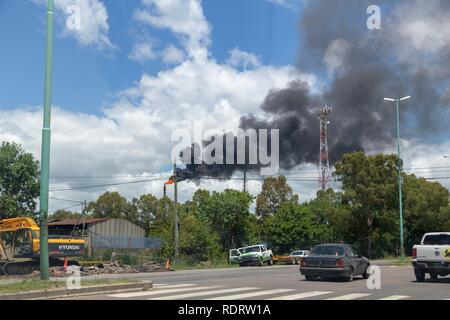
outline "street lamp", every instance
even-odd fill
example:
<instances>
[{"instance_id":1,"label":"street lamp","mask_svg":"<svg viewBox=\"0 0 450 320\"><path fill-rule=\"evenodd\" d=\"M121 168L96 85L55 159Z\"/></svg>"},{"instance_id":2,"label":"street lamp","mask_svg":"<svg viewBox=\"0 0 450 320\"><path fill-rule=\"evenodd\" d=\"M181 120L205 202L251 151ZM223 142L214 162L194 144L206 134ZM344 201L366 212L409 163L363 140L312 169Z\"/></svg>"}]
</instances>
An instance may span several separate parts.
<instances>
[{"instance_id":1,"label":"street lamp","mask_svg":"<svg viewBox=\"0 0 450 320\"><path fill-rule=\"evenodd\" d=\"M396 98L384 98L385 101L394 102L396 103L397 127L397 134L398 156L397 164L398 176L399 200L400 227L400 239L401 261L404 262L404 242L403 219L403 215L402 192L402 171L403 163L401 159L400 138L400 130L399 107L399 101L405 101L412 98L410 95L405 97L401 98L394 99Z\"/></svg>"},{"instance_id":2,"label":"street lamp","mask_svg":"<svg viewBox=\"0 0 450 320\"><path fill-rule=\"evenodd\" d=\"M48 224L47 226L48 216L49 186L50 152L50 145L51 129L50 124L52 92L52 63L53 41L53 26L54 4L54 0L48 0L47 19L46 48L45 75L45 84L43 121L41 155L40 188L40 208L39 212L40 234L40 278L43 280L49 280L49 267L48 244Z\"/></svg>"}]
</instances>

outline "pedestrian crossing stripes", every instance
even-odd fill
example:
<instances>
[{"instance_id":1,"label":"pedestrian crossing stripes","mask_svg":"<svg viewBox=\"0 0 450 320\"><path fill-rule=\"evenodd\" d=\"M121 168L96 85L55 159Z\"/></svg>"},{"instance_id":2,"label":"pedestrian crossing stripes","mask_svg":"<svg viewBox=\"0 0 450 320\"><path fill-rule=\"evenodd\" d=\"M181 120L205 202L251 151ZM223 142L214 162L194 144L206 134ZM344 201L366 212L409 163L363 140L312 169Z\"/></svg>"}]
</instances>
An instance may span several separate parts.
<instances>
[{"instance_id":1,"label":"pedestrian crossing stripes","mask_svg":"<svg viewBox=\"0 0 450 320\"><path fill-rule=\"evenodd\" d=\"M142 297L155 295L166 294L174 294L180 292L190 291L201 290L217 288L220 288L218 287L186 287L188 288L169 289L165 289L150 291L134 292L130 293L126 293L116 294L110 295L110 297L117 298L129 298Z\"/></svg>"},{"instance_id":2,"label":"pedestrian crossing stripes","mask_svg":"<svg viewBox=\"0 0 450 320\"><path fill-rule=\"evenodd\" d=\"M294 289L276 289L272 290L269 290L259 291L234 295L230 295L211 298L205 300L238 300L250 298L254 298L260 296L270 295L275 294L289 292L294 291Z\"/></svg>"},{"instance_id":3,"label":"pedestrian crossing stripes","mask_svg":"<svg viewBox=\"0 0 450 320\"><path fill-rule=\"evenodd\" d=\"M378 300L401 300L405 299L410 298L409 296L397 295L393 295L391 296L385 297Z\"/></svg>"},{"instance_id":4,"label":"pedestrian crossing stripes","mask_svg":"<svg viewBox=\"0 0 450 320\"><path fill-rule=\"evenodd\" d=\"M370 294L362 293L351 293L353 294L348 294L331 298L327 299L328 300L353 300L365 297L370 296Z\"/></svg>"},{"instance_id":5,"label":"pedestrian crossing stripes","mask_svg":"<svg viewBox=\"0 0 450 320\"><path fill-rule=\"evenodd\" d=\"M312 292L301 293L289 295L272 298L266 299L267 300L297 300L315 297L317 297L323 295L330 294L333 292L314 291Z\"/></svg>"},{"instance_id":6,"label":"pedestrian crossing stripes","mask_svg":"<svg viewBox=\"0 0 450 320\"><path fill-rule=\"evenodd\" d=\"M199 297L204 296L210 296L220 294L239 292L242 291L256 290L259 288L249 287L245 287L243 288L235 288L227 289L215 290L199 292L190 293L168 296L157 298L151 298L148 300L175 300L190 299Z\"/></svg>"},{"instance_id":7,"label":"pedestrian crossing stripes","mask_svg":"<svg viewBox=\"0 0 450 320\"><path fill-rule=\"evenodd\" d=\"M409 299L412 297L405 295L392 295L380 296L380 291L376 290L372 293L339 293L331 291L321 291L299 292L302 289L267 289L256 287L227 287L226 285L220 286L212 286L197 285L189 283L173 284L153 284L153 290L136 292L111 294L107 296L112 298L127 299L166 300L192 300L196 299L203 300L243 300L247 299L282 300L322 299L327 300L356 300L360 299L379 300L402 300Z\"/></svg>"}]
</instances>

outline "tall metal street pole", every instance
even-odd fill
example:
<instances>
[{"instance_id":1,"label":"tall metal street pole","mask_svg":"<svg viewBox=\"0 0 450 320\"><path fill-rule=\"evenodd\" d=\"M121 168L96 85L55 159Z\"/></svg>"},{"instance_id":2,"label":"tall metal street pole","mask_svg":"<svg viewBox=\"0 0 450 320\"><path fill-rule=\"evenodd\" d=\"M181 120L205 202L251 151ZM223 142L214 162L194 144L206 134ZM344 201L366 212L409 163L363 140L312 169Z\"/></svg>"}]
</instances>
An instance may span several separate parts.
<instances>
[{"instance_id":1,"label":"tall metal street pole","mask_svg":"<svg viewBox=\"0 0 450 320\"><path fill-rule=\"evenodd\" d=\"M175 256L176 260L179 256L179 226L178 207L178 203L177 184L178 182L176 161L174 161L173 170L173 174L175 179L174 182L174 208L175 212L174 225L174 238Z\"/></svg>"},{"instance_id":2,"label":"tall metal street pole","mask_svg":"<svg viewBox=\"0 0 450 320\"><path fill-rule=\"evenodd\" d=\"M400 246L401 260L403 263L405 254L404 253L404 231L403 212L402 189L403 179L402 174L403 166L403 162L401 158L400 135L400 120L399 105L400 101L404 101L409 99L412 97L409 96L399 99L386 98L383 100L387 101L396 102L396 107L397 129L397 137L398 157L397 161L398 179L399 204L400 226Z\"/></svg>"},{"instance_id":3,"label":"tall metal street pole","mask_svg":"<svg viewBox=\"0 0 450 320\"><path fill-rule=\"evenodd\" d=\"M399 108L399 101L397 98L396 103L397 126L397 134L398 156L398 162L397 166L398 174L399 204L400 222L400 241L401 259L402 263L404 260L404 240L403 217L403 213L402 190L402 181L403 183L402 172L401 152L400 141L400 131Z\"/></svg>"},{"instance_id":4,"label":"tall metal street pole","mask_svg":"<svg viewBox=\"0 0 450 320\"><path fill-rule=\"evenodd\" d=\"M49 280L48 234L48 227L47 223L48 219L49 180L51 131L50 125L51 115L52 91L52 63L53 41L53 30L54 0L48 0L47 22L46 47L45 78L44 110L43 115L42 143L41 152L40 192L40 210L39 214L40 230L40 278L43 280Z\"/></svg>"}]
</instances>

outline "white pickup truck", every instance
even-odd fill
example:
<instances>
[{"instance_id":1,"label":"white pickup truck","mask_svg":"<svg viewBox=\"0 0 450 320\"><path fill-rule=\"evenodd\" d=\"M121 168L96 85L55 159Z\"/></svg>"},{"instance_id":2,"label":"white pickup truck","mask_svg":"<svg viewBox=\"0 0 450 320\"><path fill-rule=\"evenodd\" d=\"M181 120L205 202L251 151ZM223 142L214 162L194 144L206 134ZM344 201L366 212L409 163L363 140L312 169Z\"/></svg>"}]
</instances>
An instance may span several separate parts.
<instances>
[{"instance_id":1,"label":"white pickup truck","mask_svg":"<svg viewBox=\"0 0 450 320\"><path fill-rule=\"evenodd\" d=\"M265 245L253 245L255 246L250 246L237 249L230 250L230 262L238 262L240 266L252 265L261 266L266 262L268 266L273 264L273 255L272 250L268 250Z\"/></svg>"},{"instance_id":2,"label":"white pickup truck","mask_svg":"<svg viewBox=\"0 0 450 320\"><path fill-rule=\"evenodd\" d=\"M436 279L440 276L445 276L450 274L450 232L442 232L440 233L426 233L423 237L420 245L415 245L413 248L412 259L413 257L412 263L414 267L415 275L418 282L424 282L426 273L429 273L432 279Z\"/></svg>"}]
</instances>

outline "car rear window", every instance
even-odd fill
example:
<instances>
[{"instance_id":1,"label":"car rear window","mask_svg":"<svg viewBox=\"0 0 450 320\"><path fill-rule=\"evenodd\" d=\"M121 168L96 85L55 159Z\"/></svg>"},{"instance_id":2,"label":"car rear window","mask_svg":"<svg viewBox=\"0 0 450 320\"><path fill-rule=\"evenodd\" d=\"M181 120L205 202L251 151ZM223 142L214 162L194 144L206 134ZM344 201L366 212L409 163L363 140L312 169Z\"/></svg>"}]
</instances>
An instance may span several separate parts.
<instances>
[{"instance_id":1,"label":"car rear window","mask_svg":"<svg viewBox=\"0 0 450 320\"><path fill-rule=\"evenodd\" d=\"M450 245L450 235L444 234L440 234L436 235L429 235L425 236L423 243L425 245Z\"/></svg>"},{"instance_id":2,"label":"car rear window","mask_svg":"<svg viewBox=\"0 0 450 320\"><path fill-rule=\"evenodd\" d=\"M344 247L338 246L317 246L313 248L312 253L314 255L327 255L340 256L344 256Z\"/></svg>"}]
</instances>

